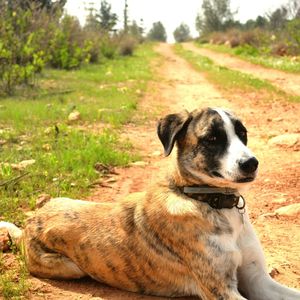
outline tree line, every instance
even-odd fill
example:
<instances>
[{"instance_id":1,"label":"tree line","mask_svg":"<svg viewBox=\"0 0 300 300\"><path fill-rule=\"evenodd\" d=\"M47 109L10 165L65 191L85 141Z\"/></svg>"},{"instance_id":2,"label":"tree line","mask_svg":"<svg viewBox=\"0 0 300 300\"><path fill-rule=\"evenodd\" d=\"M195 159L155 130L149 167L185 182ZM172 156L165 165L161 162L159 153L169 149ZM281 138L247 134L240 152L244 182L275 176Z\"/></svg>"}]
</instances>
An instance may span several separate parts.
<instances>
[{"instance_id":1,"label":"tree line","mask_svg":"<svg viewBox=\"0 0 300 300\"><path fill-rule=\"evenodd\" d=\"M105 59L113 59L120 55L132 55L137 44L142 43L145 39L166 41L166 34L164 28L160 22L153 24L153 28L146 35L142 21L129 20L127 0L124 3L124 27L116 30L116 25L119 18L113 11L108 1L102 0L87 9L89 14L83 27L76 17L68 15L63 11L67 0L0 0L0 96L11 95L22 86L34 85L41 72L47 67L63 69L73 69L89 63L98 63Z\"/></svg>"},{"instance_id":2,"label":"tree line","mask_svg":"<svg viewBox=\"0 0 300 300\"><path fill-rule=\"evenodd\" d=\"M100 62L104 59L112 59L120 55L132 55L137 44L149 40L166 42L167 38L165 27L160 21L153 23L151 28L146 34L142 19L138 21L129 19L127 0L124 0L123 20L124 24L120 30L115 28L120 17L112 11L111 5L105 0L101 0L87 8L88 14L84 26L81 25L76 17L68 15L63 11L67 0L0 0L0 95L11 94L20 86L34 84L39 73L46 67L66 69L78 68L83 64ZM247 50L254 52L258 50L283 55L287 54L296 55L300 53L300 0L289 0L286 4L263 16L259 16L254 20L249 20L245 23L235 20L236 11L231 10L230 0L203 0L201 10L196 17L195 25L198 32L200 42L211 42L219 44L227 43L232 47L247 45ZM184 42L191 39L190 30L186 24L182 23L172 32L177 42Z\"/></svg>"}]
</instances>

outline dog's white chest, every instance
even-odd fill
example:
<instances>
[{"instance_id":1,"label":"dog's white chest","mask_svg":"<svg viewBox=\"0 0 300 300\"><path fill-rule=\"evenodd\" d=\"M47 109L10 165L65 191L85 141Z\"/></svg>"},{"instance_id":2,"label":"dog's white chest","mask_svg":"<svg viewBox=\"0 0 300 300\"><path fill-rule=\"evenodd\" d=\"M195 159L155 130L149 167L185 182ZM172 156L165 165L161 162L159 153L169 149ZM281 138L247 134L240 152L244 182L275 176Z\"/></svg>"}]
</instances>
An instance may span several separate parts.
<instances>
[{"instance_id":1,"label":"dog's white chest","mask_svg":"<svg viewBox=\"0 0 300 300\"><path fill-rule=\"evenodd\" d=\"M214 260L218 265L226 271L226 269L236 269L242 262L242 257L240 249L238 245L238 238L242 230L243 226L243 217L237 209L226 209L222 213L226 218L230 225L233 230L229 233L224 233L211 235L209 238L209 242L211 246L211 251L216 253Z\"/></svg>"}]
</instances>

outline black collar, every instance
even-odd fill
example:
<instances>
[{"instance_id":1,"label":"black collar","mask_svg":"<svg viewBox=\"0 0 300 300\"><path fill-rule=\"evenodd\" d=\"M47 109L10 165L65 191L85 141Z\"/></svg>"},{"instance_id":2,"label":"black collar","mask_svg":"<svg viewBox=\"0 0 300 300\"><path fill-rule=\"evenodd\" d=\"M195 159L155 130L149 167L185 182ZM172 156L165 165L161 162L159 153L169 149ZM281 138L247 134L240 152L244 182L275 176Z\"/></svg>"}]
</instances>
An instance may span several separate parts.
<instances>
[{"instance_id":1,"label":"black collar","mask_svg":"<svg viewBox=\"0 0 300 300\"><path fill-rule=\"evenodd\" d=\"M206 186L189 186L187 187L182 187L181 190L185 195L191 198L199 201L208 203L212 208L217 209L221 209L225 208L230 209L236 207L239 209L244 209L245 205L245 201L243 197L234 189L222 188ZM241 206L239 206L239 201L241 197L243 201Z\"/></svg>"}]
</instances>

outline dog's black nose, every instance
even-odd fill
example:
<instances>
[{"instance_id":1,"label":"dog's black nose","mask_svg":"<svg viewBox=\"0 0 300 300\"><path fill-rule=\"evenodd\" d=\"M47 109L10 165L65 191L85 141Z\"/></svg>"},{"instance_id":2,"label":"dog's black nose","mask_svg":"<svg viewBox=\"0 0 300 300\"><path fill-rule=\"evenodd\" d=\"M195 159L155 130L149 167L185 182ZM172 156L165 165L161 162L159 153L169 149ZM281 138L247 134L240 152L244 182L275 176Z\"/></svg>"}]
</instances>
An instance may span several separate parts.
<instances>
[{"instance_id":1,"label":"dog's black nose","mask_svg":"<svg viewBox=\"0 0 300 300\"><path fill-rule=\"evenodd\" d=\"M250 174L256 171L259 163L257 159L255 157L251 157L251 158L244 161L240 161L239 164L240 169L245 173Z\"/></svg>"}]
</instances>

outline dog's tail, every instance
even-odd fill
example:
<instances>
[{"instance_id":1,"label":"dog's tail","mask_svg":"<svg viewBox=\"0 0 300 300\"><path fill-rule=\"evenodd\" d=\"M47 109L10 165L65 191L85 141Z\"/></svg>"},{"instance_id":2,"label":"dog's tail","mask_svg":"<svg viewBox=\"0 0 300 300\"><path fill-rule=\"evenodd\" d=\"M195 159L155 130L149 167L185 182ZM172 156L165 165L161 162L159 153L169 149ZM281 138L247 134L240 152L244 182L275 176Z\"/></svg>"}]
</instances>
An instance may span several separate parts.
<instances>
[{"instance_id":1,"label":"dog's tail","mask_svg":"<svg viewBox=\"0 0 300 300\"><path fill-rule=\"evenodd\" d=\"M12 223L1 221L0 224L0 228L5 228L8 230L9 236L12 242L18 246L19 248L21 242L23 233L22 230Z\"/></svg>"}]
</instances>

